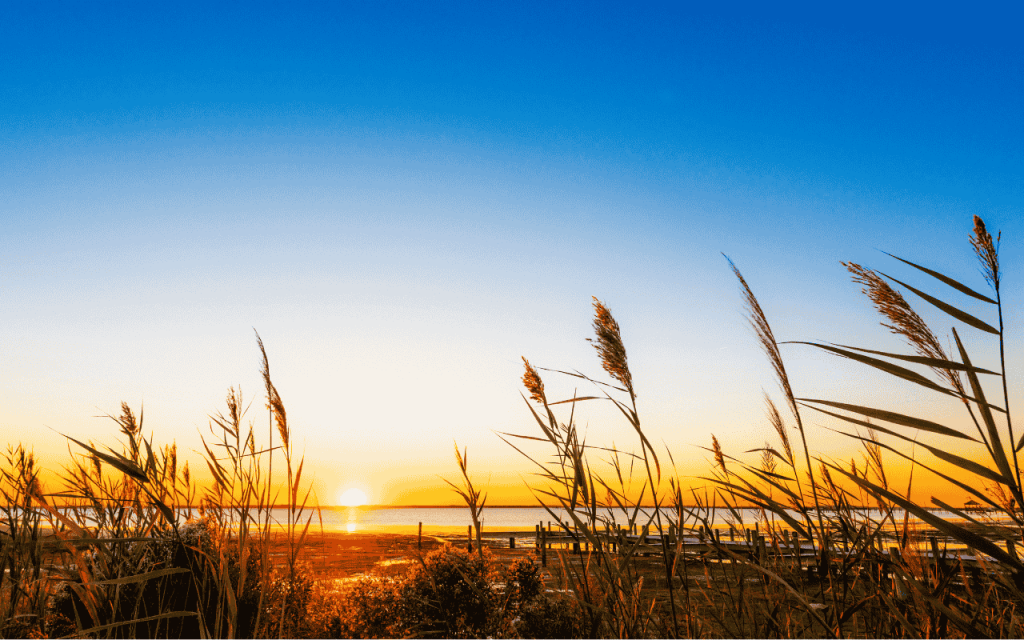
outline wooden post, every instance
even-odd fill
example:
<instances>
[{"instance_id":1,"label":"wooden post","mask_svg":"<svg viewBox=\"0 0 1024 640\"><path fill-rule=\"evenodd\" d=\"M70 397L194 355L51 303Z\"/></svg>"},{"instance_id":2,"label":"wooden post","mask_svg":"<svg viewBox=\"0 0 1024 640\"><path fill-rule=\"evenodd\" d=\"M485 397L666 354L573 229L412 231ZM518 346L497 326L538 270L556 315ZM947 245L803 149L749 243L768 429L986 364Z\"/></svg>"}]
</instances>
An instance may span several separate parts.
<instances>
[{"instance_id":1,"label":"wooden post","mask_svg":"<svg viewBox=\"0 0 1024 640\"><path fill-rule=\"evenodd\" d=\"M735 542L735 530L731 525L729 531L730 538L730 542Z\"/></svg>"},{"instance_id":2,"label":"wooden post","mask_svg":"<svg viewBox=\"0 0 1024 640\"><path fill-rule=\"evenodd\" d=\"M419 522L418 531L418 539L417 546L418 550L422 550L422 522Z\"/></svg>"},{"instance_id":3,"label":"wooden post","mask_svg":"<svg viewBox=\"0 0 1024 640\"><path fill-rule=\"evenodd\" d=\"M540 531L541 535L540 539L541 555L541 560L542 566L547 566L547 555L546 532L542 525Z\"/></svg>"},{"instance_id":4,"label":"wooden post","mask_svg":"<svg viewBox=\"0 0 1024 640\"><path fill-rule=\"evenodd\" d=\"M510 549L514 549L516 548L515 543L515 538L516 537L512 536L509 539L509 547Z\"/></svg>"},{"instance_id":5,"label":"wooden post","mask_svg":"<svg viewBox=\"0 0 1024 640\"><path fill-rule=\"evenodd\" d=\"M471 553L473 552L473 529L472 525L468 525L467 529L468 547L468 552Z\"/></svg>"}]
</instances>

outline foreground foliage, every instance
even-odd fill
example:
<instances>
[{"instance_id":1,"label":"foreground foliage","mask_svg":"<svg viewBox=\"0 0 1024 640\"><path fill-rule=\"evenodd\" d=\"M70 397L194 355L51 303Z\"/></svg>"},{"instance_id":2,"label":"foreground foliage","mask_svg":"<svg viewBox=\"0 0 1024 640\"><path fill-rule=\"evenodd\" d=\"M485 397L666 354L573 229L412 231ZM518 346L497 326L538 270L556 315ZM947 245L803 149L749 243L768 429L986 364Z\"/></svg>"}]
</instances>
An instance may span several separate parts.
<instances>
[{"instance_id":1,"label":"foreground foliage","mask_svg":"<svg viewBox=\"0 0 1024 640\"><path fill-rule=\"evenodd\" d=\"M571 516L562 531L590 549L582 562L562 556L564 574L585 615L587 634L603 636L852 637L1018 637L1023 634L1024 566L1018 558L1024 519L1019 453L1024 443L1014 432L1008 402L997 240L976 216L970 240L992 292L991 297L931 269L894 256L896 260L974 300L995 306L998 327L897 279L852 263L845 265L884 318L883 325L904 339L916 353L906 354L826 343L798 342L871 367L884 374L946 396L964 409L977 434L902 413L844 401L797 397L789 380L779 344L764 312L740 271L729 262L739 282L753 330L773 369L788 418L766 393L767 417L779 441L747 452L758 455L752 463L726 454L713 436L710 451L714 458L707 491L685 494L678 477L666 477L664 462L644 432L620 327L607 307L595 298L594 343L608 383L580 373L537 368L524 359L527 403L540 430L540 436L502 434L506 441L534 463L543 482L533 485L541 504L555 502ZM956 326L951 329L956 346L952 356L894 285L905 288L967 329L998 338L999 368L995 371L973 365ZM638 451L587 444L573 421L577 403L609 402L624 416ZM854 428L835 430L863 444L863 459L842 463L809 449L803 412L810 409ZM933 497L927 506L912 498L914 474L928 473L951 488L966 492L989 511L968 513ZM594 394L549 401L540 371L573 377L592 385ZM885 458L893 455L911 465L910 480L904 489L890 483ZM1003 406L987 400L982 375L997 379ZM662 561L660 570L640 555L654 544ZM750 544L736 546L719 537L723 530L742 539L751 534ZM539 441L549 448L546 457L526 451ZM745 522L742 508L752 506L759 516ZM641 588L644 579L663 583L664 588ZM650 541L624 534L650 531ZM932 372L934 380L909 367L916 365ZM568 420L556 418L555 410L565 408ZM641 487L632 485L638 467ZM939 518L934 507L953 515Z\"/></svg>"},{"instance_id":2,"label":"foreground foliage","mask_svg":"<svg viewBox=\"0 0 1024 640\"><path fill-rule=\"evenodd\" d=\"M500 436L534 464L539 478L532 487L541 504L559 506L571 519L558 525L580 551L553 550L547 578L533 558L502 568L481 544L480 517L486 498L470 482L465 452L455 449L464 485L453 485L469 506L476 529L476 553L450 547L435 550L401 577L364 576L335 591L309 577L306 539L313 516L283 402L271 379L266 351L259 340L268 417L266 441L247 423L241 391L229 390L225 411L212 416L203 451L215 483L200 492L173 445L158 446L129 405L114 417L122 441L110 448L69 438L75 449L56 493L42 488L35 456L21 445L9 445L0 466L0 636L29 637L1024 637L1024 565L1018 555L1024 524L1024 495L1019 460L1024 434L1015 434L1009 404L998 244L977 217L970 238L992 295L908 260L891 256L905 267L994 310L993 320L860 264L844 263L890 330L909 345L911 354L828 343L778 341L751 287L731 261L758 342L772 366L782 402L765 395L767 418L778 440L736 456L725 453L714 436L708 451L714 460L702 490L686 489L673 470L671 451L660 451L647 437L620 327L607 306L594 299L594 344L607 380L534 366L524 359L524 399L540 433ZM812 346L939 395L966 416L972 431L850 399L803 398L792 388L780 347L789 344ZM588 444L576 425L577 404L608 402L625 420L636 449ZM860 443L862 456L841 462L808 447L806 411L833 419L835 431ZM913 498L914 477L922 473L970 496L987 511L965 511L934 497L927 505ZM947 348L896 287L909 292L955 321ZM541 373L567 376L591 386L593 393L550 401ZM966 330L993 339L999 365L975 365L960 334ZM906 486L897 486L887 466L894 456L912 469ZM271 520L273 505L285 508L285 522Z\"/></svg>"}]
</instances>

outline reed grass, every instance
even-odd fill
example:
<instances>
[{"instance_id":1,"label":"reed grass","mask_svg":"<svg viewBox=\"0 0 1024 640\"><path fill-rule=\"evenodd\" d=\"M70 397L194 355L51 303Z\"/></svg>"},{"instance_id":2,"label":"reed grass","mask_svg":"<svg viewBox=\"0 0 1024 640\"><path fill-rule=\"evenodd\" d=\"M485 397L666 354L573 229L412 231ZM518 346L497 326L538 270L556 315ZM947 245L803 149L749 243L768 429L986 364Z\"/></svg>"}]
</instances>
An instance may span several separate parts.
<instances>
[{"instance_id":1,"label":"reed grass","mask_svg":"<svg viewBox=\"0 0 1024 640\"><path fill-rule=\"evenodd\" d=\"M530 485L541 504L556 504L571 515L563 531L589 545L580 556L560 551L563 580L586 613L588 636L917 637L1020 636L1024 569L1017 555L1024 519L1018 455L1024 442L1015 438L1008 401L997 241L976 216L970 240L994 297L982 294L959 281L895 255L890 257L964 295L994 306L998 327L903 281L854 263L843 263L882 316L882 324L910 345L910 354L828 343L777 340L765 313L744 276L730 259L757 343L770 362L788 415L784 417L770 394L765 395L766 415L778 441L731 457L712 435L707 489L685 491L680 478L670 477L665 487L657 454L642 429L621 329L606 306L595 298L594 345L609 383L579 373L534 367L524 359L525 400L541 435L499 434L534 465L541 480ZM788 344L809 345L959 401L977 434L894 410L856 404L856 400L798 397L787 373L781 347ZM612 402L636 436L636 452L586 444L575 425L575 406L582 401ZM862 456L843 463L808 447L806 410L853 427L834 430L862 444ZM973 514L933 497L927 506L914 499L914 483L923 473L973 497L990 510ZM976 330L998 339L1000 366L991 370L974 365L959 334ZM953 357L897 286L952 318ZM540 371L575 377L590 384L596 393L552 401L546 393ZM643 536L625 536L638 529L658 536L664 571L644 555ZM991 404L979 379L984 375L1000 377L1004 406ZM910 466L906 487L894 485L886 464L894 458ZM958 441L983 445L988 459L962 457ZM640 465L641 491L627 490L635 476L621 462ZM526 451L539 442L553 450L549 459ZM743 522L744 507L758 513L755 523ZM740 545L721 539L721 531L740 536ZM567 420L555 417L560 405L569 405ZM789 436L795 429L802 455L798 455ZM615 516L628 513L623 531ZM954 515L940 518L935 508ZM932 378L910 367L924 367Z\"/></svg>"},{"instance_id":2,"label":"reed grass","mask_svg":"<svg viewBox=\"0 0 1024 640\"><path fill-rule=\"evenodd\" d=\"M0 559L5 570L0 577L0 635L47 637L278 637L302 634L309 587L301 566L303 544L313 515L309 510L310 488L302 493L302 458L295 459L284 406L271 381L266 351L257 336L263 360L263 375L277 431L266 444L259 444L252 423L246 424L242 391L228 390L225 410L210 417L210 433L202 437L205 459L214 481L200 492L187 462L180 465L175 444L159 446L144 430L143 414L122 403L120 415L110 415L122 439L111 447L68 437L70 461L60 470L60 490L48 493L38 480L39 468L32 454L21 445L11 445L0 464ZM269 553L279 527L271 518L271 507L281 503L286 507L284 568L276 567ZM271 474L270 455L275 449L284 452L286 478L278 479ZM274 492L283 484L284 501Z\"/></svg>"},{"instance_id":3,"label":"reed grass","mask_svg":"<svg viewBox=\"0 0 1024 640\"><path fill-rule=\"evenodd\" d=\"M778 391L764 396L765 414L776 441L731 454L711 435L707 473L696 480L678 476L671 450L654 446L645 431L622 329L606 304L595 297L592 342L605 378L535 366L524 358L523 399L538 430L532 434L498 434L536 470L529 488L558 525L564 542L544 573L532 557L500 571L482 543L481 526L486 497L470 480L467 451L454 447L462 482L445 481L466 501L476 533L476 554L446 546L426 556L404 577L368 576L331 596L305 571L315 503L263 342L256 335L268 422L263 442L241 391L232 388L202 437L203 457L214 481L200 488L173 445L160 445L143 430L143 414L124 404L113 420L120 438L110 447L69 437L69 457L56 492L40 485L38 462L25 446L10 444L0 463L0 636L157 637L462 636L515 637L1021 637L1024 633L1024 567L1017 548L1024 543L1024 494L1018 462L1024 439L1014 432L1009 403L998 243L978 217L969 236L991 296L925 266L888 254L904 270L990 307L993 318L973 313L903 281L856 263L843 263L881 317L883 326L906 342L909 354L826 342L778 340L751 286L730 259L756 340L771 365ZM973 432L914 415L910 410L867 406L855 397L813 398L799 396L788 375L783 349L809 347L873 368L886 381L927 389L963 409ZM615 407L631 445L590 443L578 424L577 409L595 401ZM808 412L834 420L832 430L861 445L860 455L844 461L808 447ZM917 498L921 476L978 500L986 511L961 509L933 496L927 504ZM975 364L961 337L966 330L997 341L1000 366ZM948 348L907 299L923 301L951 320ZM588 389L560 399L550 397L543 376L562 376ZM997 377L1003 404L989 401L981 376ZM893 460L910 468L905 486L891 470ZM273 507L285 508L285 522L274 522ZM984 454L968 458L966 443Z\"/></svg>"}]
</instances>

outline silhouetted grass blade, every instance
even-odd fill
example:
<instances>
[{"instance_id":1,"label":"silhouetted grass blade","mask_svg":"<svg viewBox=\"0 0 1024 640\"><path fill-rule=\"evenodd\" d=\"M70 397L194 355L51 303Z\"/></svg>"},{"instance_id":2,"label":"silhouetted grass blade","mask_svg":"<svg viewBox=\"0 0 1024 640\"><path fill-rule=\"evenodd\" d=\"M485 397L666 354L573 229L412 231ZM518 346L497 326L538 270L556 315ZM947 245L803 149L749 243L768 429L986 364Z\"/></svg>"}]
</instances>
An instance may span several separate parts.
<instances>
[{"instance_id":1,"label":"silhouetted grass blade","mask_svg":"<svg viewBox=\"0 0 1024 640\"><path fill-rule=\"evenodd\" d=\"M918 269L930 275L965 294L986 302L993 304L997 304L997 302L988 297L973 290L959 282L949 277L928 268L921 266L889 253L882 251L887 255Z\"/></svg>"},{"instance_id":2,"label":"silhouetted grass blade","mask_svg":"<svg viewBox=\"0 0 1024 640\"><path fill-rule=\"evenodd\" d=\"M926 420L909 416L903 414L862 406L830 401L804 398L796 398L802 402L808 402L821 404L861 414L870 417L942 435L975 441L975 439L951 428Z\"/></svg>"},{"instance_id":3,"label":"silhouetted grass blade","mask_svg":"<svg viewBox=\"0 0 1024 640\"><path fill-rule=\"evenodd\" d=\"M998 335L999 331L990 325L973 316L954 307L901 281L881 272L877 272L885 277L913 292L920 297L953 317L970 326L993 334Z\"/></svg>"},{"instance_id":4,"label":"silhouetted grass blade","mask_svg":"<svg viewBox=\"0 0 1024 640\"><path fill-rule=\"evenodd\" d=\"M967 374L974 394L978 400L977 402L988 432L994 461L1012 489L1017 489L1012 480L1013 476L1010 466L1005 454L994 418L986 402L983 390L976 374L968 369ZM970 366L970 359L954 327L953 334L964 364ZM1021 501L1020 490L1015 491L1017 499Z\"/></svg>"},{"instance_id":5,"label":"silhouetted grass blade","mask_svg":"<svg viewBox=\"0 0 1024 640\"><path fill-rule=\"evenodd\" d=\"M86 444L74 438L65 435L65 437L82 447L98 458L106 462L123 473L143 483L149 481L143 470L130 460L119 455L115 454L105 454Z\"/></svg>"},{"instance_id":6,"label":"silhouetted grass blade","mask_svg":"<svg viewBox=\"0 0 1024 640\"><path fill-rule=\"evenodd\" d=\"M1020 562L994 543L971 531L941 518L897 494L849 472L835 465L826 463L831 468L840 473L869 492L882 497L891 502L910 512L916 517L948 536L952 537L972 548L976 549L993 557L1018 571L1024 569Z\"/></svg>"},{"instance_id":7,"label":"silhouetted grass blade","mask_svg":"<svg viewBox=\"0 0 1024 640\"><path fill-rule=\"evenodd\" d=\"M967 371L967 366L961 363L949 360L919 356L908 355L868 349L846 345L831 343L836 347L874 354L927 366L939 369L946 369L962 371ZM976 373L994 375L1000 375L1000 373L976 367L971 367Z\"/></svg>"}]
</instances>

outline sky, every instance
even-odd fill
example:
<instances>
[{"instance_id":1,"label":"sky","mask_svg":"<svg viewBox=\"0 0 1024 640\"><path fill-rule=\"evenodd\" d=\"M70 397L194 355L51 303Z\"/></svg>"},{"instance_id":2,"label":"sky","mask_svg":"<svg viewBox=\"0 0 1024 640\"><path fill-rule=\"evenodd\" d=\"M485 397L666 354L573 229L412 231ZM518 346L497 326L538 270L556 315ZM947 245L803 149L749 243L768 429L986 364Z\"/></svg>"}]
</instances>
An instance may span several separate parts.
<instances>
[{"instance_id":1,"label":"sky","mask_svg":"<svg viewBox=\"0 0 1024 640\"><path fill-rule=\"evenodd\" d=\"M452 443L468 448L470 474L494 504L531 504L532 466L495 433L540 435L521 394L522 356L540 367L578 370L606 381L591 344L592 295L606 303L622 327L645 431L694 487L707 472L711 434L735 455L774 439L764 414L762 391L781 396L744 317L740 293L723 252L744 272L780 340L814 340L905 351L883 328L839 261L852 260L890 273L994 322L991 307L975 304L883 254L883 249L985 289L967 239L974 214L1001 231L1010 408L1022 406L1021 267L1024 143L1024 43L1019 36L1020 9L1009 4L789 6L563 3L46 3L10 3L0 24L0 328L0 426L10 442L24 442L54 471L68 460L67 436L114 445L120 402L145 411L145 431L202 467L200 438L231 386L241 386L261 435L267 419L254 329L266 344L272 375L322 504L355 487L376 504L454 504L459 499L441 480L458 478ZM782 347L797 395L870 405L966 425L957 404L805 346ZM637 449L636 436L609 406L591 403L575 415L590 443ZM838 460L857 455L852 442L827 430L836 424L808 414L811 449ZM998 344L981 333L960 331L980 366L998 367ZM549 398L593 391L576 379L545 372ZM917 307L943 337L953 322L918 300Z\"/></svg>"}]
</instances>

